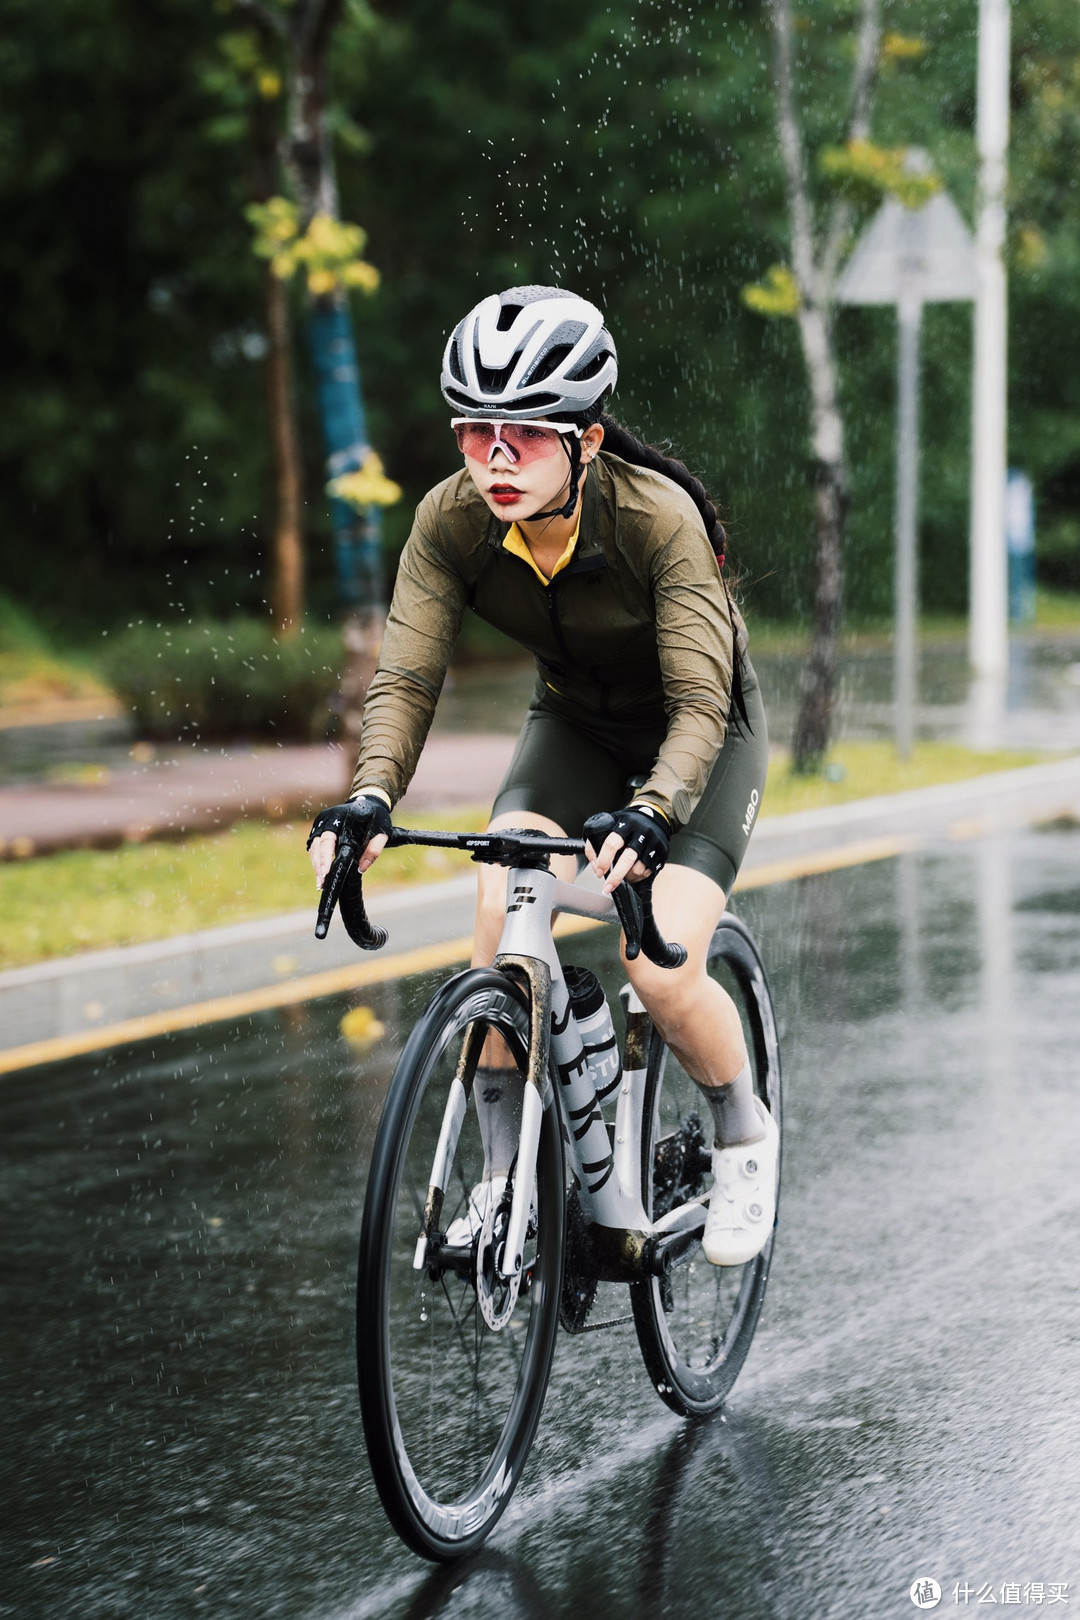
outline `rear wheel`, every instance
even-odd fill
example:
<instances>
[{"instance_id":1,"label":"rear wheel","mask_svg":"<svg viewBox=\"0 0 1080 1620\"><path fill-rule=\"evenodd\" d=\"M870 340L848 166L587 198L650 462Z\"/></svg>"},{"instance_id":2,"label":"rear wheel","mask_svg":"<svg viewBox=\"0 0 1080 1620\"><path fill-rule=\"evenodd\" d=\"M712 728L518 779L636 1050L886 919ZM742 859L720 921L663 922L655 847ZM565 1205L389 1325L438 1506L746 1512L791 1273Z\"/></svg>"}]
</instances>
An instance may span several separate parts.
<instances>
[{"instance_id":1,"label":"rear wheel","mask_svg":"<svg viewBox=\"0 0 1080 1620\"><path fill-rule=\"evenodd\" d=\"M482 1178L483 1154L471 1088L476 1056L488 1030L500 1033L524 1073L527 1057L529 1013L526 996L514 981L494 970L469 970L440 989L414 1029L398 1064L377 1134L364 1211L359 1260L357 1333L360 1400L369 1453L380 1497L397 1532L416 1552L439 1561L473 1550L488 1535L508 1503L531 1445L545 1396L558 1326L564 1215L564 1168L554 1100L548 1102L541 1133L534 1198L519 1286L502 1282L493 1264L514 1184L470 1244L451 1250L442 1240L450 1225L467 1211L470 1191ZM444 1192L421 1256L418 1252L437 1149L454 1114L455 1082L470 1093L442 1181Z\"/></svg>"},{"instance_id":2,"label":"rear wheel","mask_svg":"<svg viewBox=\"0 0 1080 1620\"><path fill-rule=\"evenodd\" d=\"M699 1247L670 1276L631 1285L631 1297L637 1334L646 1366L662 1401L681 1415L704 1414L719 1407L731 1388L747 1354L762 1306L776 1230L761 1253L741 1267L713 1267ZM654 1030L651 1043L643 1105L643 1196L647 1212L654 1221L678 1206L706 1193L711 1185L712 1120L700 1091ZM723 916L709 950L708 971L731 995L741 1016L757 1094L781 1125L780 1055L772 1003L761 957L749 932L736 917Z\"/></svg>"}]
</instances>

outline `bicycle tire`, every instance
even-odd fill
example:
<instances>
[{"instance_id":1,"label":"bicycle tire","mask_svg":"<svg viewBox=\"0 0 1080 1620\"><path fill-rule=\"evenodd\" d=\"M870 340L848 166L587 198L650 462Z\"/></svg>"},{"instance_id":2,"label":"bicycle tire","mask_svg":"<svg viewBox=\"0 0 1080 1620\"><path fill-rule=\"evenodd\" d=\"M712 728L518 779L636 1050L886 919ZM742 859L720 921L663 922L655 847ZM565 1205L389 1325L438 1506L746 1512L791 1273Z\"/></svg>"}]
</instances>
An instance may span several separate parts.
<instances>
[{"instance_id":1,"label":"bicycle tire","mask_svg":"<svg viewBox=\"0 0 1080 1620\"><path fill-rule=\"evenodd\" d=\"M538 1155L534 1214L526 1243L521 1293L504 1328L489 1329L479 1306L474 1241L471 1275L414 1269L413 1262L439 1128L466 1031L475 1024L499 1031L524 1073L529 1037L529 999L514 979L493 970L474 968L456 976L438 991L410 1035L395 1072L377 1131L361 1229L357 1299L357 1349L360 1404L371 1466L384 1509L397 1532L414 1551L437 1562L455 1559L478 1548L505 1510L528 1455L542 1409L555 1347L560 1298L565 1192L562 1142L554 1096L545 1108ZM444 1233L466 1207L469 1190L480 1179L483 1157L475 1106L466 1110L438 1224Z\"/></svg>"},{"instance_id":2,"label":"bicycle tire","mask_svg":"<svg viewBox=\"0 0 1080 1620\"><path fill-rule=\"evenodd\" d=\"M775 1239L775 1226L763 1251L742 1267L714 1267L705 1258L699 1246L669 1277L631 1285L631 1301L638 1340L648 1373L661 1399L679 1415L704 1415L719 1408L730 1391L748 1353L762 1308ZM711 1183L711 1120L700 1092L654 1029L649 1049L642 1122L643 1198L651 1219L705 1192ZM756 1091L782 1128L780 1057L774 1010L762 959L749 931L738 919L725 913L709 947L708 970L733 996L742 1018Z\"/></svg>"}]
</instances>

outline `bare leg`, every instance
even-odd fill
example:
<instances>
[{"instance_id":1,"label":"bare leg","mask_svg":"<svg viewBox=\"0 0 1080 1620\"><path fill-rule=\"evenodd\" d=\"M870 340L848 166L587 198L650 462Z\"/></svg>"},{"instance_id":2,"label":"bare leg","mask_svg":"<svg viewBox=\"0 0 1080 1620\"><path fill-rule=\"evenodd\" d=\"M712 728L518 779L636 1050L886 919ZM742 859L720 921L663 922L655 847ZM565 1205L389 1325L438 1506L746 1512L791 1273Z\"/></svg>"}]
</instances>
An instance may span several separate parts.
<instances>
[{"instance_id":1,"label":"bare leg","mask_svg":"<svg viewBox=\"0 0 1080 1620\"><path fill-rule=\"evenodd\" d=\"M502 1036L491 1032L485 1042L474 1087L477 1111L485 1150L485 1176L506 1175L518 1141L524 1081ZM480 864L472 966L488 966L493 961L504 922L507 872L502 866ZM558 824L542 815L521 811L505 813L492 819L488 830L528 827L559 837L567 836ZM577 868L574 857L552 856L552 868L559 877L572 882Z\"/></svg>"},{"instance_id":2,"label":"bare leg","mask_svg":"<svg viewBox=\"0 0 1080 1620\"><path fill-rule=\"evenodd\" d=\"M741 1021L730 995L707 974L707 950L727 901L723 890L712 880L690 868L672 864L663 869L654 882L654 910L661 933L687 947L687 961L680 969L660 969L642 956L627 965L627 975L671 1051L694 1081L706 1092L714 1116L717 1140L726 1143L758 1140L763 1132L753 1098L750 1068Z\"/></svg>"}]
</instances>

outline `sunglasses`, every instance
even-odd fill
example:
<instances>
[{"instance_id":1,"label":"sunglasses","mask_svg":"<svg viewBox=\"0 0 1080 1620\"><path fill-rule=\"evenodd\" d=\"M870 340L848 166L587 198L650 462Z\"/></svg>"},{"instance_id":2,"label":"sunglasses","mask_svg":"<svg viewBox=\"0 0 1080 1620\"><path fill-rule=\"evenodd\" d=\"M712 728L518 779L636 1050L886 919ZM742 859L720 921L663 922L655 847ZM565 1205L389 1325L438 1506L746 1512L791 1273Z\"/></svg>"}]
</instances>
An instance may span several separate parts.
<instances>
[{"instance_id":1,"label":"sunglasses","mask_svg":"<svg viewBox=\"0 0 1080 1620\"><path fill-rule=\"evenodd\" d=\"M501 449L511 463L522 464L551 456L559 452L563 435L573 434L580 439L584 429L573 424L536 421L486 421L467 418L456 418L451 421L459 449L469 458L489 463L497 450Z\"/></svg>"}]
</instances>

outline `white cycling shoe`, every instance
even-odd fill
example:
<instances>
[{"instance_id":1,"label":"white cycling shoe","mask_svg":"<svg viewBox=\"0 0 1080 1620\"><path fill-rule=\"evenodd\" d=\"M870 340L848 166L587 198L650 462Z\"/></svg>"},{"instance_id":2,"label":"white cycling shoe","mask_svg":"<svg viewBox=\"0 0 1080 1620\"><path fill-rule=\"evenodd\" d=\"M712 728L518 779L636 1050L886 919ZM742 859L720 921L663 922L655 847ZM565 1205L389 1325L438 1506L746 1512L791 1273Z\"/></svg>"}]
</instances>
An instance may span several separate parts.
<instances>
[{"instance_id":1,"label":"white cycling shoe","mask_svg":"<svg viewBox=\"0 0 1080 1620\"><path fill-rule=\"evenodd\" d=\"M471 1191L466 1213L454 1220L447 1229L445 1236L446 1245L453 1248L466 1248L472 1243L481 1230L490 1207L498 1202L506 1188L508 1177L504 1175L494 1175L489 1179L476 1184Z\"/></svg>"},{"instance_id":2,"label":"white cycling shoe","mask_svg":"<svg viewBox=\"0 0 1080 1620\"><path fill-rule=\"evenodd\" d=\"M766 1245L775 1223L779 1142L777 1122L756 1097L755 1104L762 1118L766 1133L762 1140L712 1150L712 1165L714 1180L702 1242L705 1257L715 1266L740 1266L755 1257Z\"/></svg>"}]
</instances>

